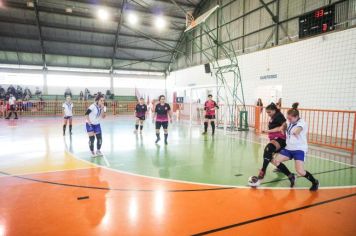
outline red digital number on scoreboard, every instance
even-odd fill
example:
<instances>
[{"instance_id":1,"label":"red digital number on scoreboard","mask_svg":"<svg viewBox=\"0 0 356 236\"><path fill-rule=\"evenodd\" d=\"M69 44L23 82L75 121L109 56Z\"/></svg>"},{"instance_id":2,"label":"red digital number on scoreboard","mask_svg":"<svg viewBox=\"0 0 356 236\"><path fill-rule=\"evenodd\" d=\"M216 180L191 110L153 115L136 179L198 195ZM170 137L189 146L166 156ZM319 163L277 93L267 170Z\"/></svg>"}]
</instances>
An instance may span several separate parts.
<instances>
[{"instance_id":1,"label":"red digital number on scoreboard","mask_svg":"<svg viewBox=\"0 0 356 236\"><path fill-rule=\"evenodd\" d=\"M315 12L314 14L316 18L319 18L324 16L324 11L325 10L321 9L316 11Z\"/></svg>"}]
</instances>

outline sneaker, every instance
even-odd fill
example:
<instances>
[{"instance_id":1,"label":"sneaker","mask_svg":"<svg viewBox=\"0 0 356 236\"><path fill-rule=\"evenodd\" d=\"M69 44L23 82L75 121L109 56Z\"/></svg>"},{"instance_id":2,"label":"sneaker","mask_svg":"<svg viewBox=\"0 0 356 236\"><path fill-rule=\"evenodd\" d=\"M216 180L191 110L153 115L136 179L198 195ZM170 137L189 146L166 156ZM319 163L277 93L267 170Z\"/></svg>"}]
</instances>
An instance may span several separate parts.
<instances>
[{"instance_id":1,"label":"sneaker","mask_svg":"<svg viewBox=\"0 0 356 236\"><path fill-rule=\"evenodd\" d=\"M103 156L102 152L99 150L97 150L96 153L97 156Z\"/></svg>"},{"instance_id":2,"label":"sneaker","mask_svg":"<svg viewBox=\"0 0 356 236\"><path fill-rule=\"evenodd\" d=\"M206 135L208 133L204 131L202 134L202 135Z\"/></svg>"},{"instance_id":3,"label":"sneaker","mask_svg":"<svg viewBox=\"0 0 356 236\"><path fill-rule=\"evenodd\" d=\"M8 117L4 118L7 119L11 119Z\"/></svg>"},{"instance_id":4,"label":"sneaker","mask_svg":"<svg viewBox=\"0 0 356 236\"><path fill-rule=\"evenodd\" d=\"M309 190L312 191L317 191L319 187L319 182L320 181L316 180L315 181L312 185Z\"/></svg>"},{"instance_id":5,"label":"sneaker","mask_svg":"<svg viewBox=\"0 0 356 236\"><path fill-rule=\"evenodd\" d=\"M272 170L274 171L272 172L277 173L281 173L281 171L277 168L276 168Z\"/></svg>"},{"instance_id":6,"label":"sneaker","mask_svg":"<svg viewBox=\"0 0 356 236\"><path fill-rule=\"evenodd\" d=\"M295 174L292 173L288 178L289 178L290 182L290 186L292 189L295 185L296 178Z\"/></svg>"},{"instance_id":7,"label":"sneaker","mask_svg":"<svg viewBox=\"0 0 356 236\"><path fill-rule=\"evenodd\" d=\"M13 118L16 119L18 119L18 117Z\"/></svg>"},{"instance_id":8,"label":"sneaker","mask_svg":"<svg viewBox=\"0 0 356 236\"><path fill-rule=\"evenodd\" d=\"M168 142L167 141L163 142L166 144L164 145L168 145Z\"/></svg>"},{"instance_id":9,"label":"sneaker","mask_svg":"<svg viewBox=\"0 0 356 236\"><path fill-rule=\"evenodd\" d=\"M160 140L160 138L157 138L155 142L157 144Z\"/></svg>"},{"instance_id":10,"label":"sneaker","mask_svg":"<svg viewBox=\"0 0 356 236\"><path fill-rule=\"evenodd\" d=\"M258 179L261 180L264 178L265 174L265 172L261 169L258 176Z\"/></svg>"}]
</instances>

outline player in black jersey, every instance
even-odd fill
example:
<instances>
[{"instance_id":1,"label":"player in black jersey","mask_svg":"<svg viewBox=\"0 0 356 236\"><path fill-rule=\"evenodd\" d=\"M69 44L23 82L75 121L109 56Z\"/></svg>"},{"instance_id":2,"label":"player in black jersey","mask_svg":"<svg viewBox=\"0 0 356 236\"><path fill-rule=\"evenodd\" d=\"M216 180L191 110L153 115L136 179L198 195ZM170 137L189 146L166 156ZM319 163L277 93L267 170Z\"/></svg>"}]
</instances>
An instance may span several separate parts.
<instances>
[{"instance_id":1,"label":"player in black jersey","mask_svg":"<svg viewBox=\"0 0 356 236\"><path fill-rule=\"evenodd\" d=\"M140 133L142 133L143 126L144 120L145 122L146 114L148 109L146 104L144 104L144 99L140 97L139 102L136 106L135 111L136 122L135 127L135 131L133 132L137 133L140 126Z\"/></svg>"}]
</instances>

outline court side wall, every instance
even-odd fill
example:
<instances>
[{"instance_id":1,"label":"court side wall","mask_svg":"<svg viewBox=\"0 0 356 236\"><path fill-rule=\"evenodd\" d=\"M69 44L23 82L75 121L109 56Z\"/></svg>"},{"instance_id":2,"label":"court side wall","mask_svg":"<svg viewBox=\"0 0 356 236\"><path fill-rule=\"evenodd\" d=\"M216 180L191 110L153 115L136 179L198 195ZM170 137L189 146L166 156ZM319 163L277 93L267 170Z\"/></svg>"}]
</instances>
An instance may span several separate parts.
<instances>
[{"instance_id":1,"label":"court side wall","mask_svg":"<svg viewBox=\"0 0 356 236\"><path fill-rule=\"evenodd\" d=\"M239 61L245 95L246 104L255 104L258 97L262 98L265 104L272 101L276 101L280 96L283 100L283 105L288 106L297 101L301 103L301 107L306 108L335 109L356 110L356 28L355 28L316 37L293 43L239 56ZM215 85L215 78L204 72L204 65L201 65L170 73L167 79L167 85L168 95L171 96L174 91L178 91L178 96L189 95L192 88L196 91L200 87Z\"/></svg>"}]
</instances>

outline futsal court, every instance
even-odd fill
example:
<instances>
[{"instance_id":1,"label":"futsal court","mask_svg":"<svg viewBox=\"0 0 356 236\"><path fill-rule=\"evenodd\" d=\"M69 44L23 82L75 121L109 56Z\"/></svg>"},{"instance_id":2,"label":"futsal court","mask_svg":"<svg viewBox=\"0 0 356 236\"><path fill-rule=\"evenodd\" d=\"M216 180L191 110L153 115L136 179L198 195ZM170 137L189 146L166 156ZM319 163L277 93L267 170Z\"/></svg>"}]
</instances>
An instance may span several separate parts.
<instances>
[{"instance_id":1,"label":"futsal court","mask_svg":"<svg viewBox=\"0 0 356 236\"><path fill-rule=\"evenodd\" d=\"M293 235L352 236L356 234L356 27L356 1L283 0L94 0L0 0L0 236L34 236L145 235L149 236L214 235Z\"/></svg>"}]
</instances>

